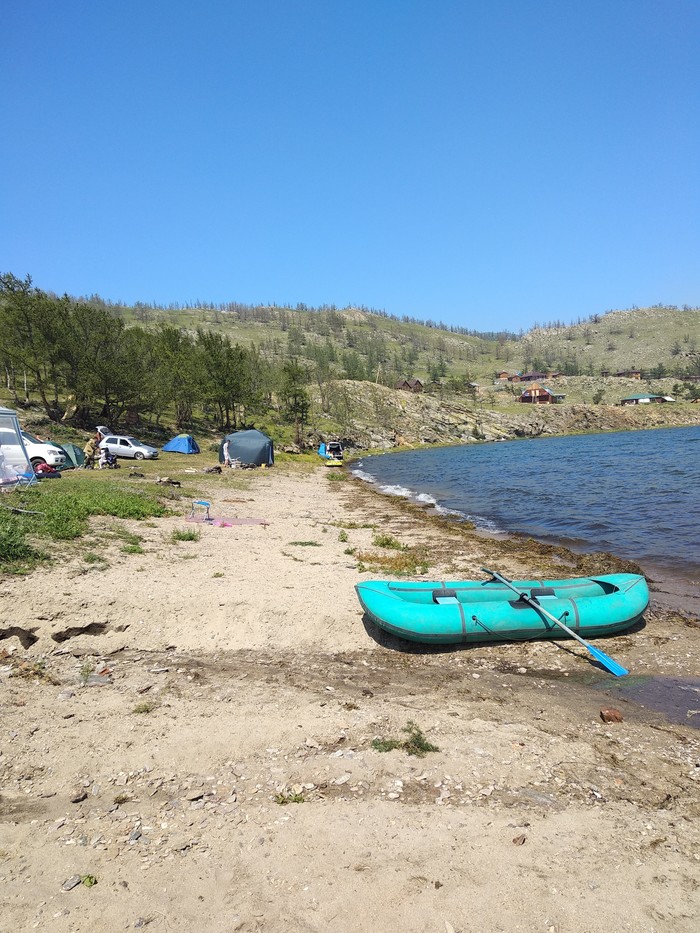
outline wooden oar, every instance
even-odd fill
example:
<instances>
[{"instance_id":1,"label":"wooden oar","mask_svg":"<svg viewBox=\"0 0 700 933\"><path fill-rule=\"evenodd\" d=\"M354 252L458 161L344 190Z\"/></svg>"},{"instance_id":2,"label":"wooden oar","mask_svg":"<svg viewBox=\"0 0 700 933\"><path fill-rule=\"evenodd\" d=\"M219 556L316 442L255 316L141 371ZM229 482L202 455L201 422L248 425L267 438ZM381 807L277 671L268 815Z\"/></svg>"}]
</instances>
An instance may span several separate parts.
<instances>
[{"instance_id":1,"label":"wooden oar","mask_svg":"<svg viewBox=\"0 0 700 933\"><path fill-rule=\"evenodd\" d=\"M591 645L560 620L543 608L539 602L516 588L511 581L496 572L482 567L483 571L507 586L523 600L539 613L545 616L582 644L594 658L615 676L626 676L629 672L599 649Z\"/></svg>"}]
</instances>

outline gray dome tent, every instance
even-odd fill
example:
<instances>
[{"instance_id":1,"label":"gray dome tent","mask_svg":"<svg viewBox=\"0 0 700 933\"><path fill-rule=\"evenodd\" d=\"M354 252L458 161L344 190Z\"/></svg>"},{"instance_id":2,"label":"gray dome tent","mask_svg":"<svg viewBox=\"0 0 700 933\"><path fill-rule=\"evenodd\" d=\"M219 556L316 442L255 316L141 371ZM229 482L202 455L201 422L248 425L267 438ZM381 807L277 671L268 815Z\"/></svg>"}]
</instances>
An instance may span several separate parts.
<instances>
[{"instance_id":1,"label":"gray dome tent","mask_svg":"<svg viewBox=\"0 0 700 933\"><path fill-rule=\"evenodd\" d=\"M225 441L229 440L229 458L238 460L244 465L271 466L274 462L274 452L272 439L262 432L254 429L231 433L222 440L219 449L219 462L224 463L223 446Z\"/></svg>"}]
</instances>

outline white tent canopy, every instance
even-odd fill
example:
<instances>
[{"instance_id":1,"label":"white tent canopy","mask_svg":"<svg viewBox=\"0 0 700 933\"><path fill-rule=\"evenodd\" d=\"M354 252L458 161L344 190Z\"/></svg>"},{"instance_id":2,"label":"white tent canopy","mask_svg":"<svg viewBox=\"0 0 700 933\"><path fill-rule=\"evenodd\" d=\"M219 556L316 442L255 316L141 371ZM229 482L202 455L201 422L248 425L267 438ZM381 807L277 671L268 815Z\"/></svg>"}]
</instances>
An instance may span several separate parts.
<instances>
[{"instance_id":1,"label":"white tent canopy","mask_svg":"<svg viewBox=\"0 0 700 933\"><path fill-rule=\"evenodd\" d=\"M10 487L34 477L34 472L28 457L24 444L17 414L12 410L0 407L0 487Z\"/></svg>"}]
</instances>

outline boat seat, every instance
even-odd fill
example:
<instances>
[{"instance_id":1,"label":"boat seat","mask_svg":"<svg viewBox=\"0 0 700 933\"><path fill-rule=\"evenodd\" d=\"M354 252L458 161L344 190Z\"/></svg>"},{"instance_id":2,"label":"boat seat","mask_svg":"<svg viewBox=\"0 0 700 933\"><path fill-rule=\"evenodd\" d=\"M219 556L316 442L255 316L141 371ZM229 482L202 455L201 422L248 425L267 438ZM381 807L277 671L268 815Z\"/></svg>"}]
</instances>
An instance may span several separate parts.
<instances>
[{"instance_id":1,"label":"boat seat","mask_svg":"<svg viewBox=\"0 0 700 933\"><path fill-rule=\"evenodd\" d=\"M551 587L540 587L538 588L531 588L530 594L531 598L537 599L541 597L556 597L556 591Z\"/></svg>"},{"instance_id":2,"label":"boat seat","mask_svg":"<svg viewBox=\"0 0 700 933\"><path fill-rule=\"evenodd\" d=\"M457 593L455 589L441 588L443 589L436 589L432 591L432 601L437 604L453 603L458 602Z\"/></svg>"}]
</instances>

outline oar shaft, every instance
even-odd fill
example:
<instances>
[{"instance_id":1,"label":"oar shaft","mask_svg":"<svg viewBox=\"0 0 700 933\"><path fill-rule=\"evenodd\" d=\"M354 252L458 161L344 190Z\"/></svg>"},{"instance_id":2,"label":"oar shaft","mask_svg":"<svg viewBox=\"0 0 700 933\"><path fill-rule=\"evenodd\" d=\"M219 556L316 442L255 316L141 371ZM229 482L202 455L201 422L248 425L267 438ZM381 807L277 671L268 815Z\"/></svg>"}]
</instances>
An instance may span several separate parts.
<instances>
[{"instance_id":1,"label":"oar shaft","mask_svg":"<svg viewBox=\"0 0 700 933\"><path fill-rule=\"evenodd\" d=\"M543 608L541 604L525 593L517 589L512 583L497 572L481 568L485 572L489 573L500 582L507 586L521 598L538 612L545 616L559 626L571 636L576 639L587 648L589 646L585 640L560 620Z\"/></svg>"},{"instance_id":2,"label":"oar shaft","mask_svg":"<svg viewBox=\"0 0 700 933\"><path fill-rule=\"evenodd\" d=\"M486 573L491 574L493 578L498 580L509 588L534 609L538 613L548 618L583 645L600 663L616 676L625 676L629 672L599 649L591 645L548 611L542 608L538 601L517 589L511 581L496 572L481 568Z\"/></svg>"}]
</instances>

